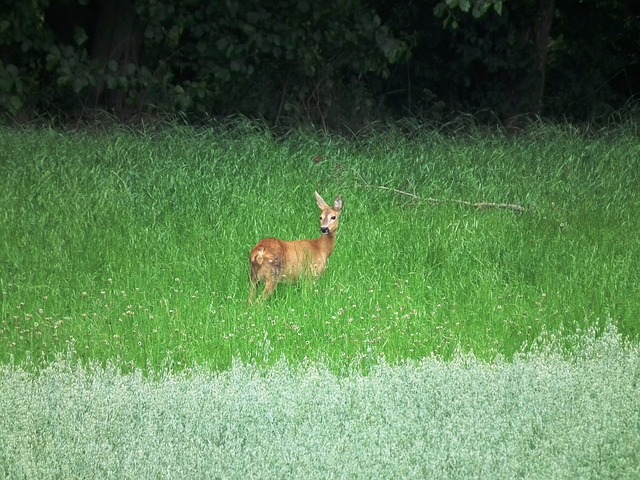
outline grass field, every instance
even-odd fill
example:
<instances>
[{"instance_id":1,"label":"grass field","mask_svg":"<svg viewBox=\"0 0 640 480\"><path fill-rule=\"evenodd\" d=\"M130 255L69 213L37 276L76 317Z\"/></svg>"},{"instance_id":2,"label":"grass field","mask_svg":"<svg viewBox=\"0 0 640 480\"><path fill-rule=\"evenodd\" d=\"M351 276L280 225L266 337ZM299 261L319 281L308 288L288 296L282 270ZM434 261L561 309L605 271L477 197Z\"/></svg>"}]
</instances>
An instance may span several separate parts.
<instances>
[{"instance_id":1,"label":"grass field","mask_svg":"<svg viewBox=\"0 0 640 480\"><path fill-rule=\"evenodd\" d=\"M521 351L544 331L569 333L612 322L623 336L638 339L640 233L640 140L630 131L619 130L586 135L568 127L544 126L515 139L476 131L448 135L432 131L369 133L352 140L299 131L280 139L254 124L239 122L232 126L198 131L177 127L144 135L123 130L107 133L63 133L47 130L1 130L0 195L0 360L48 360L71 349L79 359L99 361L119 359L125 367L209 365L220 371L237 359L267 364L283 357L293 361L322 359L340 367L366 364L382 356L390 362L434 354L448 359L457 349L487 360ZM265 306L248 308L248 252L264 236L292 239L317 237L319 228L314 190L331 199L341 193L346 201L337 246L325 276L316 283L282 286ZM478 209L455 201L508 203L523 206L524 213L500 208Z\"/></svg>"},{"instance_id":2,"label":"grass field","mask_svg":"<svg viewBox=\"0 0 640 480\"><path fill-rule=\"evenodd\" d=\"M634 126L587 133L568 126L541 125L513 138L472 128L429 130L416 126L364 132L351 139L298 130L278 137L256 124L242 121L200 130L176 126L157 131L59 132L47 129L0 130L0 475L9 478L346 478L638 478L640 431L639 371L640 139ZM311 238L319 234L315 189L329 201L342 193L345 204L337 247L321 280L282 286L265 305L248 306L248 252L262 237ZM473 206L479 202L516 205L522 209Z\"/></svg>"}]
</instances>

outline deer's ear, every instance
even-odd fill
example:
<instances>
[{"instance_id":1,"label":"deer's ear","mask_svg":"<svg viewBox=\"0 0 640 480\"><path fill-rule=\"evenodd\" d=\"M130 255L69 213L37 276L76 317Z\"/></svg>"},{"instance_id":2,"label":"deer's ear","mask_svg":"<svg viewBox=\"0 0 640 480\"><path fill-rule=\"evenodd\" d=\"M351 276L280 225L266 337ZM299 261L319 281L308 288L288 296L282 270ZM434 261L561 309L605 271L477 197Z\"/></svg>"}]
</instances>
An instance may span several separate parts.
<instances>
[{"instance_id":1,"label":"deer's ear","mask_svg":"<svg viewBox=\"0 0 640 480\"><path fill-rule=\"evenodd\" d=\"M315 192L315 195L317 203L320 209L329 208L328 204L327 204L317 192Z\"/></svg>"},{"instance_id":2,"label":"deer's ear","mask_svg":"<svg viewBox=\"0 0 640 480\"><path fill-rule=\"evenodd\" d=\"M334 208L337 210L341 210L343 207L343 199L341 195L337 197L334 202Z\"/></svg>"}]
</instances>

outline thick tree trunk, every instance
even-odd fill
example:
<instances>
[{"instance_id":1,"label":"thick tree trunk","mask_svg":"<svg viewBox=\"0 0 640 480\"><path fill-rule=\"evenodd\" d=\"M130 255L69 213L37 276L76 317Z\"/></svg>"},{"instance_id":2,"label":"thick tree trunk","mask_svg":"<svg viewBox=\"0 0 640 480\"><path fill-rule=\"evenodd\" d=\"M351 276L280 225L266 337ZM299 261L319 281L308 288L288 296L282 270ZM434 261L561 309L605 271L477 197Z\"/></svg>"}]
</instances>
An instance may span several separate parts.
<instances>
[{"instance_id":1,"label":"thick tree trunk","mask_svg":"<svg viewBox=\"0 0 640 480\"><path fill-rule=\"evenodd\" d=\"M98 61L103 75L96 87L95 97L97 105L104 101L104 106L120 115L124 113L124 92L117 90L109 90L106 86L106 74L115 72L109 72L110 63L115 62L119 71L129 64L137 64L140 45L140 35L136 31L135 12L129 0L97 0L98 16L93 38L92 58Z\"/></svg>"},{"instance_id":2,"label":"thick tree trunk","mask_svg":"<svg viewBox=\"0 0 640 480\"><path fill-rule=\"evenodd\" d=\"M86 101L96 107L111 110L119 116L124 116L124 91L107 88L106 75L118 75L128 64L138 64L138 56L141 44L141 37L136 28L136 20L134 8L129 0L94 0L86 4L59 1L51 2L45 13L45 17L47 24L55 34L57 41L71 45L75 43L74 35L75 27L82 27L87 34L88 40L85 45L91 58L97 63L100 73L94 90L87 95ZM110 64L117 66L110 70Z\"/></svg>"},{"instance_id":3,"label":"thick tree trunk","mask_svg":"<svg viewBox=\"0 0 640 480\"><path fill-rule=\"evenodd\" d=\"M535 52L532 83L533 88L532 95L532 105L534 113L540 113L542 109L544 97L544 88L549 45L550 43L550 33L553 20L555 7L554 0L539 0L537 20L535 27L535 44L536 48Z\"/></svg>"},{"instance_id":4,"label":"thick tree trunk","mask_svg":"<svg viewBox=\"0 0 640 480\"><path fill-rule=\"evenodd\" d=\"M535 5L536 10L534 14L532 27L521 32L522 43L531 45L531 53L527 63L528 67L524 69L522 78L512 86L506 114L506 125L517 123L517 117L524 115L537 115L541 113L544 99L544 88L551 28L553 21L555 9L555 0L536 0Z\"/></svg>"}]
</instances>

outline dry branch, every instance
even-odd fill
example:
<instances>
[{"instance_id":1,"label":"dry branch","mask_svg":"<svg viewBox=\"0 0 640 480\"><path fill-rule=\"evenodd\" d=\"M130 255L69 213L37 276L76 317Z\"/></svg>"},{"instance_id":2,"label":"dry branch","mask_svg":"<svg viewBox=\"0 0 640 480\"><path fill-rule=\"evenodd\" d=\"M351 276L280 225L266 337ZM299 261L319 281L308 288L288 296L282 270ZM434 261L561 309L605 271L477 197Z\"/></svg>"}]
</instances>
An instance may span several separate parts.
<instances>
[{"instance_id":1,"label":"dry branch","mask_svg":"<svg viewBox=\"0 0 640 480\"><path fill-rule=\"evenodd\" d=\"M369 187L374 187L382 190L391 191L395 193L408 196L418 201L424 201L436 204L452 203L461 205L474 207L480 209L505 209L520 213L526 210L520 205L516 204L485 202L472 202L454 199L446 199L424 198L418 196L414 194L393 188L379 185L366 185Z\"/></svg>"}]
</instances>

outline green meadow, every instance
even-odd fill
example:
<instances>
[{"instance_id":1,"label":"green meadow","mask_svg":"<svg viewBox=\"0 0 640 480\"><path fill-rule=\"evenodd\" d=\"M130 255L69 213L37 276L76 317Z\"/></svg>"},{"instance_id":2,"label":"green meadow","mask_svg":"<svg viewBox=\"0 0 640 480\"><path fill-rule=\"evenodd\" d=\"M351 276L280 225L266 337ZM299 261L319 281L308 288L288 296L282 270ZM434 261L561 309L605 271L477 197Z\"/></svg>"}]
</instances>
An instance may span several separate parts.
<instances>
[{"instance_id":1,"label":"green meadow","mask_svg":"<svg viewBox=\"0 0 640 480\"><path fill-rule=\"evenodd\" d=\"M640 138L634 125L589 132L567 125L538 125L515 136L468 126L433 129L410 124L364 131L348 138L300 129L277 135L258 124L241 120L207 128L172 126L157 130L60 131L44 128L0 129L0 418L0 472L9 478L248 478L497 478L589 478L633 478L639 472L640 424L638 341L640 333ZM262 238L298 239L319 237L319 211L313 195L316 189L330 204L339 193L345 199L337 246L321 279L282 285L265 304L249 306L249 251Z\"/></svg>"},{"instance_id":2,"label":"green meadow","mask_svg":"<svg viewBox=\"0 0 640 480\"><path fill-rule=\"evenodd\" d=\"M451 134L419 130L364 133L352 140L302 131L278 137L254 124L242 123L203 130L177 127L145 134L122 130L106 133L61 133L49 130L0 130L3 148L0 176L1 361L45 361L71 350L79 360L118 360L125 367L208 365L217 370L227 369L234 359L263 363L285 358L293 362L322 359L341 369L382 357L391 362L433 355L448 359L455 351L470 352L486 360L519 352L545 332L570 333L612 323L622 335L638 339L640 234L640 140L624 130L586 135L568 127L542 126L515 139L479 131ZM326 273L318 282L279 286L276 295L261 307L248 307L248 253L261 238L273 236L288 240L319 237L319 212L313 195L316 189L330 202L340 193L346 202L337 244ZM518 205L523 211L493 206L482 208L460 202Z\"/></svg>"}]
</instances>

